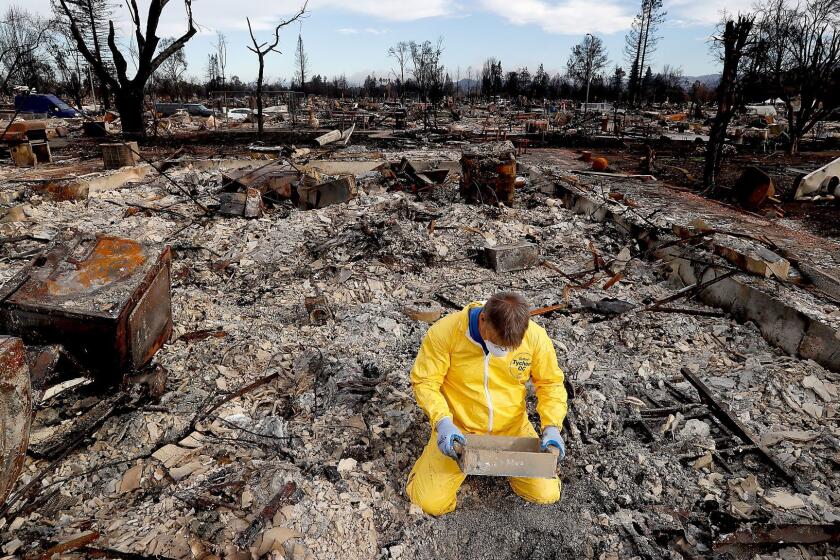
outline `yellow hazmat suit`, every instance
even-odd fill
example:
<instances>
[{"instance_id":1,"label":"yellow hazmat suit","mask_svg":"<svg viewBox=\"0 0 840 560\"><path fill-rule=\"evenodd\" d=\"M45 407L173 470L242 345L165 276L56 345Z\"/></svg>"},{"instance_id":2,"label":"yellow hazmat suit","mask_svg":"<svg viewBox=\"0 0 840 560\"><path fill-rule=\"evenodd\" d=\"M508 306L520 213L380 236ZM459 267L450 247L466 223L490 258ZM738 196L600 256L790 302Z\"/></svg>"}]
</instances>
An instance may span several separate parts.
<instances>
[{"instance_id":1,"label":"yellow hazmat suit","mask_svg":"<svg viewBox=\"0 0 840 560\"><path fill-rule=\"evenodd\" d=\"M471 302L464 310L444 317L430 328L423 341L411 373L411 380L417 402L429 418L432 426L431 437L408 477L407 493L411 501L431 515L441 515L455 510L457 490L466 478L454 460L439 451L434 428L442 418L449 416L464 433L528 437L539 437L528 419L525 406L526 382L532 378L538 401L537 409L542 427L554 426L560 429L567 410L567 395L564 385L564 374L558 365L552 342L542 327L531 321L520 346L501 359L485 352L480 343L472 338L469 331L469 309L483 305ZM510 483L515 493L527 500L538 503L554 503L560 497L560 480L556 477L552 479L511 478Z\"/></svg>"}]
</instances>

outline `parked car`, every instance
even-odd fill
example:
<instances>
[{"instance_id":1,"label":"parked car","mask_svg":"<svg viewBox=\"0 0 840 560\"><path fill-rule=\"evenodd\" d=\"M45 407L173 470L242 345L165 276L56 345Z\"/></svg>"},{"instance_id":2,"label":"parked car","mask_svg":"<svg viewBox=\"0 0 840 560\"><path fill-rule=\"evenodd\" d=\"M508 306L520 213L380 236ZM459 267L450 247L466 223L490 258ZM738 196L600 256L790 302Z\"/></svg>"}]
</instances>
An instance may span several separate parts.
<instances>
[{"instance_id":1,"label":"parked car","mask_svg":"<svg viewBox=\"0 0 840 560\"><path fill-rule=\"evenodd\" d=\"M288 113L288 105L273 105L275 106L263 107L263 113L267 115L271 115L284 114Z\"/></svg>"},{"instance_id":2,"label":"parked car","mask_svg":"<svg viewBox=\"0 0 840 560\"><path fill-rule=\"evenodd\" d=\"M49 117L62 118L72 118L82 116L79 112L71 107L54 95L50 94L39 94L31 93L15 96L15 107L16 111L21 112L44 113Z\"/></svg>"},{"instance_id":3,"label":"parked car","mask_svg":"<svg viewBox=\"0 0 840 560\"><path fill-rule=\"evenodd\" d=\"M155 111L164 116L173 116L177 111L182 110L186 111L189 115L207 117L211 116L215 113L203 104L197 103L155 103Z\"/></svg>"},{"instance_id":4,"label":"parked car","mask_svg":"<svg viewBox=\"0 0 840 560\"><path fill-rule=\"evenodd\" d=\"M236 108L227 110L227 118L234 121L246 122L253 118L254 113L251 109L247 108Z\"/></svg>"}]
</instances>

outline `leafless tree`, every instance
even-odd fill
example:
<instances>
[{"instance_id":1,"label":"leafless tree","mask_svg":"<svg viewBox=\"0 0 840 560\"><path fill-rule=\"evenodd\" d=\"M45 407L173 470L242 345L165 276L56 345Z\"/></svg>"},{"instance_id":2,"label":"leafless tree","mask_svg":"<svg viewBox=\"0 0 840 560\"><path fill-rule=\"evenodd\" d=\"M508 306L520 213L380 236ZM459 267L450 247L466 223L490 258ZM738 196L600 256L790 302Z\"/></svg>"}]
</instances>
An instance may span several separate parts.
<instances>
[{"instance_id":1,"label":"leafless tree","mask_svg":"<svg viewBox=\"0 0 840 560\"><path fill-rule=\"evenodd\" d=\"M802 3L793 4L788 0L774 0L758 8L756 26L757 39L749 57L750 68L755 75L770 78L766 86L773 97L780 97L785 104L789 138L788 154L798 154L800 141L818 122L825 119L840 103L840 0L806 0Z\"/></svg>"},{"instance_id":2,"label":"leafless tree","mask_svg":"<svg viewBox=\"0 0 840 560\"><path fill-rule=\"evenodd\" d=\"M0 25L0 91L5 91L13 77L23 75L22 70L29 64L34 62L34 54L41 44L42 39L46 30L46 22L41 21L37 16L15 6L10 6L3 15Z\"/></svg>"},{"instance_id":3,"label":"leafless tree","mask_svg":"<svg viewBox=\"0 0 840 560\"><path fill-rule=\"evenodd\" d=\"M443 50L443 40L441 36L434 45L430 40L419 43L412 41L408 44L412 64L411 73L419 90L420 98L423 102L432 101L433 109L437 103L443 81L444 72L440 60ZM424 128L428 126L428 109L424 113Z\"/></svg>"},{"instance_id":4,"label":"leafless tree","mask_svg":"<svg viewBox=\"0 0 840 560\"><path fill-rule=\"evenodd\" d=\"M439 38L436 44L426 41L422 43L417 43L413 41L409 43L410 60L412 64L411 73L419 89L421 100L427 101L431 85L434 79L441 74L440 57L442 53L442 38Z\"/></svg>"},{"instance_id":5,"label":"leafless tree","mask_svg":"<svg viewBox=\"0 0 840 560\"><path fill-rule=\"evenodd\" d=\"M252 28L249 18L246 18L250 36L253 43L253 47L249 46L247 48L257 55L259 64L256 95L257 99L257 112L258 134L262 135L264 126L263 115L263 105L262 94L264 74L265 56L272 51L282 54L277 48L279 41L279 35L280 29L290 24L304 16L308 2L307 0L298 12L292 17L286 20L281 21L275 28L274 39L272 43L265 42L259 43L255 37Z\"/></svg>"},{"instance_id":6,"label":"leafless tree","mask_svg":"<svg viewBox=\"0 0 840 560\"><path fill-rule=\"evenodd\" d=\"M76 40L71 29L71 22L75 22L90 51L99 64L107 67L109 74L113 74L115 70L111 54L106 48L109 30L108 23L112 17L115 8L113 0L66 0L66 4L73 16L67 17L60 1L56 0L51 0L51 4L55 18L55 24L58 29L65 37L68 43L75 45ZM111 101L108 82L101 80L96 74L105 110L111 109Z\"/></svg>"},{"instance_id":7,"label":"leafless tree","mask_svg":"<svg viewBox=\"0 0 840 560\"><path fill-rule=\"evenodd\" d=\"M394 69L392 72L400 81L400 96L402 100L405 84L405 70L410 57L411 49L409 43L404 41L401 41L388 49L388 56L396 61L399 68L399 75Z\"/></svg>"},{"instance_id":8,"label":"leafless tree","mask_svg":"<svg viewBox=\"0 0 840 560\"><path fill-rule=\"evenodd\" d=\"M156 80L162 85L169 95L179 97L180 93L180 89L179 85L183 75L187 69L187 61L183 48L177 51L160 65L153 75ZM160 45L163 50L176 40L172 38L166 38L161 40Z\"/></svg>"},{"instance_id":9,"label":"leafless tree","mask_svg":"<svg viewBox=\"0 0 840 560\"><path fill-rule=\"evenodd\" d=\"M739 15L737 20L727 19L723 24L723 30L713 40L719 45L723 66L718 89L718 110L711 127L705 158L703 182L708 195L713 196L717 194L716 178L721 165L722 154L727 128L736 108L736 100L739 64L751 40L754 21L753 17Z\"/></svg>"},{"instance_id":10,"label":"leafless tree","mask_svg":"<svg viewBox=\"0 0 840 560\"><path fill-rule=\"evenodd\" d=\"M223 88L226 83L227 50L226 45L226 36L221 32L217 30L217 39L215 47L216 49L216 56L220 78Z\"/></svg>"},{"instance_id":11,"label":"leafless tree","mask_svg":"<svg viewBox=\"0 0 840 560\"><path fill-rule=\"evenodd\" d=\"M584 38L582 42L574 46L567 62L567 75L580 85L587 88L587 103L588 101L588 89L593 77L607 67L608 56L601 39L588 33Z\"/></svg>"},{"instance_id":12,"label":"leafless tree","mask_svg":"<svg viewBox=\"0 0 840 560\"><path fill-rule=\"evenodd\" d=\"M53 21L49 31L45 38L46 51L53 62L61 82L76 106L81 111L83 107L83 98L88 86L87 67L73 40L68 41L67 35L60 30L56 29L57 22Z\"/></svg>"},{"instance_id":13,"label":"leafless tree","mask_svg":"<svg viewBox=\"0 0 840 560\"><path fill-rule=\"evenodd\" d=\"M116 104L120 114L123 132L132 135L144 135L143 102L146 84L155 70L168 58L181 49L196 32L193 19L191 0L184 0L187 19L187 31L163 49L158 49L160 38L156 35L162 11L170 0L152 0L149 7L144 31L136 0L128 0L128 8L138 52L137 69L133 78L128 77L128 62L118 46L113 20L109 20L107 41L113 62L114 72L93 51L81 29L77 14L71 10L67 0L59 0L64 15L69 20L70 30L79 50L98 76L101 82L106 83L114 93Z\"/></svg>"},{"instance_id":14,"label":"leafless tree","mask_svg":"<svg viewBox=\"0 0 840 560\"><path fill-rule=\"evenodd\" d=\"M210 53L208 56L208 60L206 68L207 84L208 89L214 89L220 86L220 71L218 57L216 53Z\"/></svg>"},{"instance_id":15,"label":"leafless tree","mask_svg":"<svg viewBox=\"0 0 840 560\"><path fill-rule=\"evenodd\" d=\"M305 52L301 33L299 33L295 54L296 76L296 80L300 85L301 91L306 92L306 80L308 72L308 57Z\"/></svg>"}]
</instances>

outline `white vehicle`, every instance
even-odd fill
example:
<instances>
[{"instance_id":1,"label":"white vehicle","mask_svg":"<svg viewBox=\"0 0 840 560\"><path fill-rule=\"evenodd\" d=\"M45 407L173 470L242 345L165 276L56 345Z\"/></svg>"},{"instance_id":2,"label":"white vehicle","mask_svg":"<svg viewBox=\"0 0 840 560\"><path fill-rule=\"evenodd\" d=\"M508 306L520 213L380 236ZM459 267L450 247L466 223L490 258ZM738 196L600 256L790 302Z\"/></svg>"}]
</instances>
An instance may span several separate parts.
<instances>
[{"instance_id":1,"label":"white vehicle","mask_svg":"<svg viewBox=\"0 0 840 560\"><path fill-rule=\"evenodd\" d=\"M248 108L237 108L233 109L229 109L226 116L230 120L238 121L243 122L251 119L253 115L253 111Z\"/></svg>"},{"instance_id":2,"label":"white vehicle","mask_svg":"<svg viewBox=\"0 0 840 560\"><path fill-rule=\"evenodd\" d=\"M746 111L747 115L756 116L768 116L775 117L778 113L773 105L746 105Z\"/></svg>"},{"instance_id":3,"label":"white vehicle","mask_svg":"<svg viewBox=\"0 0 840 560\"><path fill-rule=\"evenodd\" d=\"M607 102L592 102L588 103L581 103L579 110L589 112L602 112L600 113L611 112L613 109L612 104Z\"/></svg>"},{"instance_id":4,"label":"white vehicle","mask_svg":"<svg viewBox=\"0 0 840 560\"><path fill-rule=\"evenodd\" d=\"M284 114L288 113L288 109L287 105L276 105L263 108L263 113L267 115L278 114Z\"/></svg>"}]
</instances>

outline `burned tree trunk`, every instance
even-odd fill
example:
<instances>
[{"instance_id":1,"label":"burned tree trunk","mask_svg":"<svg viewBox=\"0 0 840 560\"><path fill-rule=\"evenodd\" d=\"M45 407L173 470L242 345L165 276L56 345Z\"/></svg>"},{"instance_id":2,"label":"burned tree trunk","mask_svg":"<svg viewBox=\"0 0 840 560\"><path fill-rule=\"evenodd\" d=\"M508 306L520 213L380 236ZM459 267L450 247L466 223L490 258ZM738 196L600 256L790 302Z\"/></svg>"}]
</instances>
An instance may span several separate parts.
<instances>
[{"instance_id":1,"label":"burned tree trunk","mask_svg":"<svg viewBox=\"0 0 840 560\"><path fill-rule=\"evenodd\" d=\"M259 66L256 93L257 119L258 131L258 136L262 136L264 128L263 105L263 97L262 97L264 73L264 55L260 53L258 57L259 61Z\"/></svg>"},{"instance_id":2,"label":"burned tree trunk","mask_svg":"<svg viewBox=\"0 0 840 560\"><path fill-rule=\"evenodd\" d=\"M145 129L143 115L143 106L144 90L137 91L133 88L127 88L123 87L116 90L115 101L117 109L120 115L120 120L122 124L122 128L125 133L142 133Z\"/></svg>"},{"instance_id":3,"label":"burned tree trunk","mask_svg":"<svg viewBox=\"0 0 840 560\"><path fill-rule=\"evenodd\" d=\"M68 4L69 0L59 0L61 9L69 24L71 34L81 54L104 86L114 94L124 134L143 136L145 132L143 117L143 101L146 84L153 73L165 60L180 50L197 31L194 25L191 6L192 0L184 0L187 16L188 29L183 35L158 51L160 38L156 35L162 11L169 0L154 0L149 4L148 15L144 31L136 0L132 0L127 4L137 46L136 73L132 79L127 76L128 63L117 44L113 20L109 21L109 29L107 41L113 60L113 67L105 62L102 57L96 54L98 44L92 47L88 45L88 40L81 31L83 24L78 13L71 9Z\"/></svg>"},{"instance_id":4,"label":"burned tree trunk","mask_svg":"<svg viewBox=\"0 0 840 560\"><path fill-rule=\"evenodd\" d=\"M253 33L249 18L245 17L253 45L246 47L258 56L259 67L256 92L258 135L262 136L264 127L263 116L263 104L262 93L264 73L264 58L267 53L274 51L283 54L276 48L279 42L279 33L280 29L303 17L308 3L307 1L296 15L289 19L281 22L275 27L275 36L274 41L269 46L267 42L258 43Z\"/></svg>"},{"instance_id":5,"label":"burned tree trunk","mask_svg":"<svg viewBox=\"0 0 840 560\"><path fill-rule=\"evenodd\" d=\"M716 178L720 168L723 148L726 136L726 130L735 110L735 100L738 72L738 67L753 26L753 19L739 15L737 22L730 20L726 22L721 40L723 48L723 68L718 89L718 112L712 124L706 154L704 169L704 186L708 195L713 197L717 192Z\"/></svg>"}]
</instances>

